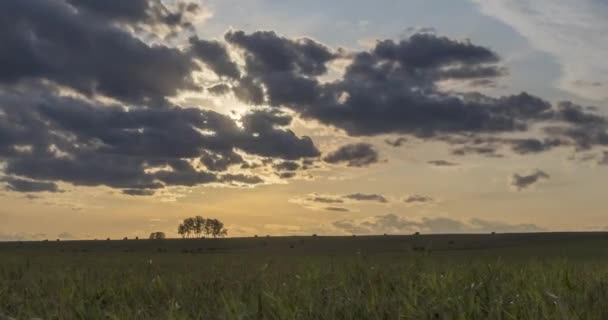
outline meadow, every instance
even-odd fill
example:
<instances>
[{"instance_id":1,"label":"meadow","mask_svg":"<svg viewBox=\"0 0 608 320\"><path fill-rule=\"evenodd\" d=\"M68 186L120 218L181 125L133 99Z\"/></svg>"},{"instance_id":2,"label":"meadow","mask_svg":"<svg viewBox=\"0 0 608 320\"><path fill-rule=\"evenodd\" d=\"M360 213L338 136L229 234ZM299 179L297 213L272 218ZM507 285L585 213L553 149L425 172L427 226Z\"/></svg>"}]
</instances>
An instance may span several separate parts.
<instances>
[{"instance_id":1,"label":"meadow","mask_svg":"<svg viewBox=\"0 0 608 320\"><path fill-rule=\"evenodd\" d=\"M0 319L316 319L608 319L608 233L546 233L540 234L431 235L355 237L275 237L212 239L122 240L0 243Z\"/></svg>"}]
</instances>

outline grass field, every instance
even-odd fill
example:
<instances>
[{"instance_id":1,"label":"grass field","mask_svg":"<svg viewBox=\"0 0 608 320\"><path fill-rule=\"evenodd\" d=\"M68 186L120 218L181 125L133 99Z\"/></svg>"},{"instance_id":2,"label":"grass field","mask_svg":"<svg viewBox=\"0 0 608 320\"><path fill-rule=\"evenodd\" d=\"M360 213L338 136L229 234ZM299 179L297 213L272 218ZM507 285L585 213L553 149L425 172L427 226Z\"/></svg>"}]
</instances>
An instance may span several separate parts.
<instances>
[{"instance_id":1,"label":"grass field","mask_svg":"<svg viewBox=\"0 0 608 320\"><path fill-rule=\"evenodd\" d=\"M295 237L183 240L135 240L1 243L0 251L0 319L281 319L608 319L608 233L549 233L542 234L442 235L355 237Z\"/></svg>"}]
</instances>

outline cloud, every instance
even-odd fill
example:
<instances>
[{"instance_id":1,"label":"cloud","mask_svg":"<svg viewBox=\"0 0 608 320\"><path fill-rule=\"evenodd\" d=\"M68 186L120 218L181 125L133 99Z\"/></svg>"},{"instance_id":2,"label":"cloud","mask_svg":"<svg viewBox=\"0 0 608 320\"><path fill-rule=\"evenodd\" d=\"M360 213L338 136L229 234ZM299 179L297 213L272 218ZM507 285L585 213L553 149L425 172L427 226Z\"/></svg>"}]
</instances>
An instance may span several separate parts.
<instances>
[{"instance_id":1,"label":"cloud","mask_svg":"<svg viewBox=\"0 0 608 320\"><path fill-rule=\"evenodd\" d=\"M255 104L267 103L273 106L288 108L306 119L312 119L343 130L350 136L372 136L384 134L400 134L449 142L449 137L458 136L468 144L476 140L481 135L495 137L494 145L464 145L453 150L456 155L477 154L492 157L503 157L496 150L506 145L519 154L538 153L559 146L591 147L608 144L606 121L591 109L584 109L567 102L555 106L543 99L524 92L496 98L477 93L444 92L440 89L439 82L446 80L478 82L491 81L504 74L499 55L488 48L427 33L415 34L401 41L383 40L367 51L349 52L340 49L334 50L310 39L288 39L271 32L256 32L249 34L239 31L226 33L225 40L243 50L246 62L243 78L239 81L237 95L243 94L244 101L252 103L251 96L255 96ZM337 58L348 60L342 79L322 82L318 78L326 73L328 63ZM534 137L522 138L518 141L498 137L504 133L524 133ZM529 132L529 126L538 123L548 125L540 134ZM395 146L404 142L400 139L387 142Z\"/></svg>"},{"instance_id":2,"label":"cloud","mask_svg":"<svg viewBox=\"0 0 608 320\"><path fill-rule=\"evenodd\" d=\"M289 39L272 31L245 32L236 30L227 32L221 41L203 39L191 35L191 18L202 8L188 3L165 5L159 0L134 0L126 5L117 0L100 2L89 0L12 0L4 2L0 11L0 59L6 66L0 76L0 157L4 174L19 180L5 182L14 191L54 190L59 182L79 186L103 186L123 190L125 194L152 194L169 187L192 187L200 185L254 185L266 182L259 173L276 163L276 175L282 179L294 178L296 169L310 166L304 162L322 156L310 137L296 135L292 129L293 116L341 129L352 137L397 134L406 136L390 142L398 146L411 136L440 140L451 144L456 155L473 153L495 156L501 147L507 146L519 154L539 153L560 146L573 146L579 150L608 145L607 122L592 109L567 102L554 106L542 99L526 93L496 98L476 93L443 92L438 83L445 80L468 81L493 80L504 73L497 53L485 47L428 33L414 34L400 41L382 40L369 50L352 52L327 46L310 38ZM199 92L204 88L213 95L232 91L237 98L249 105L238 117L194 106L176 105L171 102L182 92ZM377 150L367 142L344 145L323 157L325 162L356 167L368 166L379 161ZM150 39L143 33L160 29L189 32L178 47L160 39ZM343 76L330 81L320 81L328 72L328 65L338 59L346 64ZM220 79L219 83L199 83L194 75L203 70L215 73ZM526 133L532 136L510 140L502 137L502 133ZM527 132L528 128L539 123L545 124L538 133ZM259 165L260 159L270 160Z\"/></svg>"},{"instance_id":3,"label":"cloud","mask_svg":"<svg viewBox=\"0 0 608 320\"><path fill-rule=\"evenodd\" d=\"M217 41L211 41L198 39L197 37L192 37L189 41L191 45L190 49L194 55L207 65L212 71L219 76L222 76L234 79L240 78L240 72L236 63L232 61L226 48L223 44Z\"/></svg>"},{"instance_id":4,"label":"cloud","mask_svg":"<svg viewBox=\"0 0 608 320\"><path fill-rule=\"evenodd\" d=\"M155 194L155 191L153 190L141 189L126 189L122 191L124 193L123 194L131 196L151 196Z\"/></svg>"},{"instance_id":5,"label":"cloud","mask_svg":"<svg viewBox=\"0 0 608 320\"><path fill-rule=\"evenodd\" d=\"M290 161L283 161L273 166L276 170L281 171L295 171L299 169L301 165L296 162Z\"/></svg>"},{"instance_id":6,"label":"cloud","mask_svg":"<svg viewBox=\"0 0 608 320\"><path fill-rule=\"evenodd\" d=\"M240 174L226 174L222 175L220 180L223 182L234 183L246 185L252 185L264 183L263 179L259 177L254 175Z\"/></svg>"},{"instance_id":7,"label":"cloud","mask_svg":"<svg viewBox=\"0 0 608 320\"><path fill-rule=\"evenodd\" d=\"M377 194L373 194L353 193L355 194L351 194L344 196L344 197L348 199L360 201L371 201L383 203L387 203L388 201L383 195Z\"/></svg>"},{"instance_id":8,"label":"cloud","mask_svg":"<svg viewBox=\"0 0 608 320\"><path fill-rule=\"evenodd\" d=\"M608 83L608 66L605 62L605 53L608 49L608 24L605 18L608 13L608 7L603 1L589 0L572 1L566 0L473 0L484 14L493 17L510 26L523 36L527 38L532 46L555 57L561 66L562 75L557 85L562 89L582 97L603 100L608 98L606 87Z\"/></svg>"},{"instance_id":9,"label":"cloud","mask_svg":"<svg viewBox=\"0 0 608 320\"><path fill-rule=\"evenodd\" d=\"M404 202L409 204L426 203L433 202L434 200L433 198L429 196L416 194L411 194L413 195L408 195L404 200Z\"/></svg>"},{"instance_id":10,"label":"cloud","mask_svg":"<svg viewBox=\"0 0 608 320\"><path fill-rule=\"evenodd\" d=\"M312 193L305 196L300 196L292 198L288 201L292 203L298 204L308 209L315 210L346 211L341 209L349 209L342 207L345 206L352 206L360 204L362 202L367 202L377 204L384 204L389 203L389 198L380 194L355 193L342 195ZM336 206L338 205L343 205L343 206ZM327 209L332 207L333 209ZM336 208L342 208L340 209L335 209Z\"/></svg>"},{"instance_id":11,"label":"cloud","mask_svg":"<svg viewBox=\"0 0 608 320\"><path fill-rule=\"evenodd\" d=\"M493 158L500 158L505 157L501 154L497 153L497 147L492 145L478 146L472 146L469 145L457 148L451 150L452 155L462 156L471 154L475 154Z\"/></svg>"},{"instance_id":12,"label":"cloud","mask_svg":"<svg viewBox=\"0 0 608 320\"><path fill-rule=\"evenodd\" d=\"M193 31L193 26L190 19L202 10L198 4L192 3L180 2L170 10L161 0L133 0L126 2L119 0L96 1L94 0L67 0L68 3L84 13L96 18L119 23L138 27L153 26L157 26L161 25L170 29L174 32L181 31L185 29Z\"/></svg>"},{"instance_id":13,"label":"cloud","mask_svg":"<svg viewBox=\"0 0 608 320\"><path fill-rule=\"evenodd\" d=\"M80 186L108 186L113 188L154 190L169 186L192 186L211 183L236 182L251 184L260 183L260 177L252 178L249 174L219 177L215 172L224 171L243 160L236 150L252 156L269 157L288 160L319 156L319 152L309 137L297 137L291 130L284 128L292 121L290 117L276 111L254 110L241 117L241 127L230 117L213 111L194 108L175 107L126 109L122 106L91 102L77 98L59 96L52 92L39 89L37 93L27 91L0 94L0 110L7 116L0 119L0 155L6 163L5 173L33 180L51 183L61 181ZM199 164L204 165L208 170L201 169Z\"/></svg>"},{"instance_id":14,"label":"cloud","mask_svg":"<svg viewBox=\"0 0 608 320\"><path fill-rule=\"evenodd\" d=\"M159 1L133 1L126 5L121 1L100 2L87 0L57 1L11 0L2 3L0 14L0 40L4 48L0 53L0 59L6 67L0 76L0 83L11 84L29 80L45 79L70 88L87 96L103 95L134 103L160 103L167 97L176 95L179 90L195 88L190 72L197 69L189 54L163 44L149 45L128 31L114 26L115 20L158 23L149 16L148 5ZM82 9L77 11L72 5Z\"/></svg>"},{"instance_id":15,"label":"cloud","mask_svg":"<svg viewBox=\"0 0 608 320\"><path fill-rule=\"evenodd\" d=\"M348 212L351 211L347 208L339 207L327 207L324 209L328 211L341 212Z\"/></svg>"},{"instance_id":16,"label":"cloud","mask_svg":"<svg viewBox=\"0 0 608 320\"><path fill-rule=\"evenodd\" d=\"M431 233L478 233L501 232L537 232L545 230L533 224L511 224L474 218L467 221L457 220L451 218L441 217L426 217L419 220L413 220L393 214L386 214L358 220L342 220L333 222L333 226L339 230L346 233L370 235L375 234L408 234L416 232Z\"/></svg>"},{"instance_id":17,"label":"cloud","mask_svg":"<svg viewBox=\"0 0 608 320\"><path fill-rule=\"evenodd\" d=\"M530 138L526 139L515 139L511 140L512 145L513 143L512 150L516 153L522 155L534 153L538 153L546 151L558 146L562 143L559 139L546 139L542 140Z\"/></svg>"},{"instance_id":18,"label":"cloud","mask_svg":"<svg viewBox=\"0 0 608 320\"><path fill-rule=\"evenodd\" d=\"M200 158L202 164L204 164L208 170L213 171L226 171L232 166L244 163L244 159L237 153L232 150L228 150L213 153L215 152L204 151Z\"/></svg>"},{"instance_id":19,"label":"cloud","mask_svg":"<svg viewBox=\"0 0 608 320\"><path fill-rule=\"evenodd\" d=\"M7 177L0 179L0 180L7 183L6 189L11 191L20 192L49 192L53 193L62 192L56 184L52 182L35 181L22 179L13 177Z\"/></svg>"},{"instance_id":20,"label":"cloud","mask_svg":"<svg viewBox=\"0 0 608 320\"><path fill-rule=\"evenodd\" d=\"M542 180L550 179L550 175L543 171L538 169L533 172L529 174L521 175L516 173L511 176L511 181L510 183L513 188L518 191L521 191L528 188Z\"/></svg>"},{"instance_id":21,"label":"cloud","mask_svg":"<svg viewBox=\"0 0 608 320\"><path fill-rule=\"evenodd\" d=\"M399 147L403 145L408 141L407 139L403 137L400 137L394 140L389 139L385 139L385 143L393 147Z\"/></svg>"},{"instance_id":22,"label":"cloud","mask_svg":"<svg viewBox=\"0 0 608 320\"><path fill-rule=\"evenodd\" d=\"M379 162L379 156L377 152L371 144L363 143L357 143L355 144L351 144L345 145L326 155L323 159L325 162L333 164L346 162L351 167L364 167Z\"/></svg>"},{"instance_id":23,"label":"cloud","mask_svg":"<svg viewBox=\"0 0 608 320\"><path fill-rule=\"evenodd\" d=\"M322 203L327 203L325 204L334 203L342 203L345 201L343 200L338 198L334 198L330 196L325 196L313 194L307 198L308 201Z\"/></svg>"},{"instance_id":24,"label":"cloud","mask_svg":"<svg viewBox=\"0 0 608 320\"><path fill-rule=\"evenodd\" d=\"M430 164L434 166L442 167L446 167L457 166L458 164L459 163L452 162L445 160L431 160L433 161L428 161L428 164Z\"/></svg>"}]
</instances>

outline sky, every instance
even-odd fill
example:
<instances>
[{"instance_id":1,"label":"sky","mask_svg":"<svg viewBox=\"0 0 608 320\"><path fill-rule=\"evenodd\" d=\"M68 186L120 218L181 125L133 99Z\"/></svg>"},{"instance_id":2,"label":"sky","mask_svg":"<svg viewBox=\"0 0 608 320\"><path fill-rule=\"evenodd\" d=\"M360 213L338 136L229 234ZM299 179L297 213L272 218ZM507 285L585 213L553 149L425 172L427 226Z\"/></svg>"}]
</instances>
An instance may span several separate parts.
<instances>
[{"instance_id":1,"label":"sky","mask_svg":"<svg viewBox=\"0 0 608 320\"><path fill-rule=\"evenodd\" d=\"M604 185L608 175L608 66L604 58L608 41L608 4L599 0L394 0L365 1L227 0L189 1L155 0L6 0L0 13L0 226L0 240L80 239L142 237L159 230L175 237L180 220L196 215L223 220L231 236L323 234L327 235L569 231L592 231L608 229Z\"/></svg>"}]
</instances>

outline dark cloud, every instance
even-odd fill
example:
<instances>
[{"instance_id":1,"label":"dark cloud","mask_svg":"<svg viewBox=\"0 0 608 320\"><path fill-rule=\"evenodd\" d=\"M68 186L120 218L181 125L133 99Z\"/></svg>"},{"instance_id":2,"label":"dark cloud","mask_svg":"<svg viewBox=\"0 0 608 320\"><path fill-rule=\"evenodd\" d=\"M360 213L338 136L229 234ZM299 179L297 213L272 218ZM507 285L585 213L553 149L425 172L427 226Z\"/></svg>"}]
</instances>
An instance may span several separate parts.
<instances>
[{"instance_id":1,"label":"dark cloud","mask_svg":"<svg viewBox=\"0 0 608 320\"><path fill-rule=\"evenodd\" d=\"M324 196L315 195L310 197L307 200L309 201L323 203L329 204L332 203L342 203L345 201L344 200L337 198L328 197Z\"/></svg>"},{"instance_id":2,"label":"dark cloud","mask_svg":"<svg viewBox=\"0 0 608 320\"><path fill-rule=\"evenodd\" d=\"M369 219L357 220L343 220L334 222L333 226L342 231L354 234L410 234L414 232L435 233L478 233L501 232L539 232L545 229L533 224L511 224L480 219L472 219L468 221L463 221L442 217L424 218L419 221L412 220L393 214L387 214L373 217Z\"/></svg>"},{"instance_id":3,"label":"dark cloud","mask_svg":"<svg viewBox=\"0 0 608 320\"><path fill-rule=\"evenodd\" d=\"M104 185L122 189L159 189L169 185L187 186L236 180L246 183L260 183L257 179L239 177L232 179L218 178L215 174L193 166L197 158L210 171L224 171L234 165L242 164L243 160L236 150L252 155L288 160L319 156L319 152L308 137L300 138L284 127L290 123L291 118L275 111L257 110L242 117L242 128L230 117L208 110L171 107L147 109L138 108L129 110L119 106L90 103L76 98L61 97L49 92L36 94L24 93L0 93L0 110L5 116L0 119L0 155L5 160L7 173L35 180L68 182L75 185L90 186ZM29 146L28 151L20 152L18 146Z\"/></svg>"},{"instance_id":4,"label":"dark cloud","mask_svg":"<svg viewBox=\"0 0 608 320\"><path fill-rule=\"evenodd\" d=\"M587 150L597 146L608 146L608 124L605 118L595 113L597 108L591 107L583 107L568 101L558 103L558 108L554 115L554 120L564 122L569 125L556 126L558 125L549 126L544 128L545 133L555 140L559 140L562 145L573 145L579 150Z\"/></svg>"},{"instance_id":5,"label":"dark cloud","mask_svg":"<svg viewBox=\"0 0 608 320\"><path fill-rule=\"evenodd\" d=\"M281 172L277 175L282 179L289 179L294 178L297 174L294 172Z\"/></svg>"},{"instance_id":6,"label":"dark cloud","mask_svg":"<svg viewBox=\"0 0 608 320\"><path fill-rule=\"evenodd\" d=\"M233 89L235 96L242 101L246 103L256 105L260 105L264 103L264 92L263 88L258 85L249 77L243 77Z\"/></svg>"},{"instance_id":7,"label":"dark cloud","mask_svg":"<svg viewBox=\"0 0 608 320\"><path fill-rule=\"evenodd\" d=\"M434 200L432 197L423 195L414 194L406 197L404 200L405 203L411 203L409 204L418 203L424 203L433 202Z\"/></svg>"},{"instance_id":8,"label":"dark cloud","mask_svg":"<svg viewBox=\"0 0 608 320\"><path fill-rule=\"evenodd\" d=\"M80 11L101 19L117 22L130 25L162 25L175 28L179 27L188 29L192 28L192 24L187 19L189 15L199 12L201 7L194 3L179 3L175 11L171 11L159 0L131 0L127 1L119 0L106 0L102 1L90 0L67 0L68 3L76 8Z\"/></svg>"},{"instance_id":9,"label":"dark cloud","mask_svg":"<svg viewBox=\"0 0 608 320\"><path fill-rule=\"evenodd\" d=\"M217 181L217 177L215 174L208 172L196 170L188 161L182 160L173 160L168 163L172 170L161 170L153 174L153 177L166 185L179 186L186 186L191 187L202 184L212 183Z\"/></svg>"},{"instance_id":10,"label":"dark cloud","mask_svg":"<svg viewBox=\"0 0 608 320\"><path fill-rule=\"evenodd\" d=\"M299 169L300 169L301 165L296 162L292 161L283 161L273 166L276 170L281 171L295 171Z\"/></svg>"},{"instance_id":11,"label":"dark cloud","mask_svg":"<svg viewBox=\"0 0 608 320\"><path fill-rule=\"evenodd\" d=\"M328 211L341 212L349 212L350 210L346 208L340 207L327 207L324 209Z\"/></svg>"},{"instance_id":12,"label":"dark cloud","mask_svg":"<svg viewBox=\"0 0 608 320\"><path fill-rule=\"evenodd\" d=\"M232 183L237 183L241 184L252 185L264 183L263 179L259 177L254 175L240 174L225 174L223 175L222 175L220 180L223 182Z\"/></svg>"},{"instance_id":13,"label":"dark cloud","mask_svg":"<svg viewBox=\"0 0 608 320\"><path fill-rule=\"evenodd\" d=\"M216 95L223 95L228 93L231 91L231 87L229 85L225 84L217 84L207 89L211 94Z\"/></svg>"},{"instance_id":14,"label":"dark cloud","mask_svg":"<svg viewBox=\"0 0 608 320\"><path fill-rule=\"evenodd\" d=\"M407 139L403 137L400 137L394 140L389 139L385 139L385 143L393 147L399 147L403 145L408 141Z\"/></svg>"},{"instance_id":15,"label":"dark cloud","mask_svg":"<svg viewBox=\"0 0 608 320\"><path fill-rule=\"evenodd\" d=\"M428 161L428 164L430 164L434 166L443 167L457 166L459 164L457 163L445 160L431 160L433 161Z\"/></svg>"},{"instance_id":16,"label":"dark cloud","mask_svg":"<svg viewBox=\"0 0 608 320\"><path fill-rule=\"evenodd\" d=\"M562 101L557 104L556 118L563 121L576 124L593 124L602 125L606 124L606 119L600 116L589 111L589 110L593 111L593 108L586 108L568 101Z\"/></svg>"},{"instance_id":17,"label":"dark cloud","mask_svg":"<svg viewBox=\"0 0 608 320\"><path fill-rule=\"evenodd\" d=\"M265 159L264 166L285 161L301 164L321 155L310 137L298 137L290 128L293 114L341 129L352 136L400 134L450 142L446 136L462 135L464 142L453 143L455 154L475 153L492 156L505 144L520 154L542 152L558 146L575 146L578 150L608 145L607 123L594 109L566 102L554 107L544 100L526 93L498 98L483 95L441 91L437 83L443 80L490 81L504 74L497 54L487 48L426 33L413 35L401 41L380 41L370 51L354 52L330 48L311 39L289 39L267 31L254 32L230 31L224 37L226 43L192 37L182 49L159 41L146 42L139 31L167 29L174 33L191 28L190 16L201 9L195 4L183 3L166 6L159 0L105 1L83 0L9 0L2 3L0 14L0 61L3 67L0 76L0 157L5 173L31 183L29 189L54 189L50 184L61 182L84 186L106 186L134 193L150 192L169 186L192 186L211 183L244 184L262 183L262 179L247 172L260 164L244 162L251 156ZM213 94L225 94L231 89L237 98L251 105L267 105L271 108L251 108L238 120L213 111L172 105L168 100L184 90L200 90L192 75L203 65L224 79L207 90ZM361 167L378 162L378 153L371 145L361 143L344 146L326 156L324 161ZM328 72L328 64L337 59L350 60L343 77L332 81L320 81ZM524 131L542 121L542 137L514 139L498 138L499 134ZM288 168L276 168L282 178L291 178L296 174ZM241 54L245 64L243 70L230 58L234 54ZM475 142L479 135L493 136L493 141ZM66 96L64 88L82 94ZM405 140L401 138L391 142L398 146ZM15 190L26 187L8 183ZM232 172L236 167L246 172Z\"/></svg>"},{"instance_id":18,"label":"dark cloud","mask_svg":"<svg viewBox=\"0 0 608 320\"><path fill-rule=\"evenodd\" d=\"M368 166L379 161L379 156L377 152L371 144L363 143L358 143L352 144L345 145L327 155L323 159L324 161L333 164L346 162L351 167L363 167Z\"/></svg>"},{"instance_id":19,"label":"dark cloud","mask_svg":"<svg viewBox=\"0 0 608 320\"><path fill-rule=\"evenodd\" d=\"M462 156L472 154L482 155L483 156L493 158L500 158L504 157L503 155L498 153L497 146L492 145L478 146L474 146L469 145L453 149L451 152L454 155Z\"/></svg>"},{"instance_id":20,"label":"dark cloud","mask_svg":"<svg viewBox=\"0 0 608 320\"><path fill-rule=\"evenodd\" d=\"M248 74L258 77L264 77L273 73L297 73L312 76L324 74L327 70L326 63L334 59L336 55L330 51L330 49L310 39L303 39L293 40L282 37L271 31L259 31L251 34L247 34L242 31L230 31L225 35L225 39L230 43L242 48L246 53L246 67Z\"/></svg>"},{"instance_id":21,"label":"dark cloud","mask_svg":"<svg viewBox=\"0 0 608 320\"><path fill-rule=\"evenodd\" d=\"M124 193L122 194L133 196L151 196L155 194L155 192L154 190L144 189L126 189L122 191Z\"/></svg>"},{"instance_id":22,"label":"dark cloud","mask_svg":"<svg viewBox=\"0 0 608 320\"><path fill-rule=\"evenodd\" d=\"M239 148L249 153L267 157L274 157L292 160L296 159L312 157L317 157L321 154L310 138L306 136L298 138L292 130L282 128L291 124L292 117L272 110L257 110L246 115L241 119L245 131L252 135L239 142Z\"/></svg>"},{"instance_id":23,"label":"dark cloud","mask_svg":"<svg viewBox=\"0 0 608 320\"><path fill-rule=\"evenodd\" d=\"M549 179L550 175L545 172L541 170L537 170L527 175L513 174L511 178L511 186L515 188L518 192L519 191L526 189L535 184L541 180Z\"/></svg>"},{"instance_id":24,"label":"dark cloud","mask_svg":"<svg viewBox=\"0 0 608 320\"><path fill-rule=\"evenodd\" d=\"M490 132L520 130L525 128L525 123L519 119L526 110L529 116L534 110L528 109L532 104L540 102L525 94L497 99L466 99L441 93L435 87L435 82L451 75L444 70L457 70L463 68L481 67L498 61L497 55L485 48L432 35L416 35L399 43L388 41L379 42L372 51L356 53L351 64L347 68L343 79L323 85L310 75L317 75L313 70L323 71L331 56L329 49L314 64L307 59L299 60L293 51L304 50L292 45L288 51L284 49L285 44L294 42L269 33L246 35L239 32L239 39L249 45L242 45L249 58L248 74L268 90L268 102L273 105L282 105L293 109L307 118L312 118L345 130L352 135L371 135L387 133L402 133L426 136L440 132L486 131ZM276 44L262 50L253 39ZM278 63L267 57L277 50ZM518 104L527 99L531 101L524 106ZM298 67L301 63L310 67L306 68ZM233 34L227 34L229 41L233 38ZM318 43L315 47L322 48Z\"/></svg>"},{"instance_id":25,"label":"dark cloud","mask_svg":"<svg viewBox=\"0 0 608 320\"><path fill-rule=\"evenodd\" d=\"M12 177L5 177L0 179L0 181L7 183L6 189L11 191L20 192L50 192L54 193L61 192L59 188L55 183L51 182L36 181L28 180Z\"/></svg>"},{"instance_id":26,"label":"dark cloud","mask_svg":"<svg viewBox=\"0 0 608 320\"><path fill-rule=\"evenodd\" d=\"M219 76L222 76L234 79L240 78L240 72L238 67L234 61L232 61L225 46L221 43L217 41L202 40L194 37L189 40L191 45L190 49L194 55L208 66L213 71Z\"/></svg>"},{"instance_id":27,"label":"dark cloud","mask_svg":"<svg viewBox=\"0 0 608 320\"><path fill-rule=\"evenodd\" d=\"M524 92L519 94L495 98L478 93L445 92L439 89L437 82L450 79L472 83L488 83L505 74L506 70L500 66L499 56L488 48L427 33L413 35L399 42L390 40L380 41L369 51L347 53L342 50L332 50L310 39L293 40L278 36L273 32L257 32L250 34L235 30L225 35L226 40L243 50L246 61L245 76L239 85L246 89L236 90L246 101L290 108L304 118L317 120L324 124L342 129L352 136L369 136L383 134L405 134L427 139L437 139L448 142L445 137L452 135L468 136L472 140L480 134L498 137L501 133L526 132L531 123L561 124L565 126L550 126L544 130L545 138L495 139L492 145L466 145L453 149L456 155L478 154L490 157L503 157L497 150L505 146L520 154L543 152L559 146L575 146L579 149L608 144L605 119L594 113L592 108L585 108L569 102L563 102L554 107L547 101ZM332 82L320 82L317 77L326 73L328 62L339 57L346 57L350 60L343 77ZM386 142L394 146L402 145L404 139Z\"/></svg>"},{"instance_id":28,"label":"dark cloud","mask_svg":"<svg viewBox=\"0 0 608 320\"><path fill-rule=\"evenodd\" d=\"M345 198L353 200L362 201L373 201L383 203L387 203L388 201L383 195L377 194L372 194L354 193L356 194L351 194L344 196Z\"/></svg>"},{"instance_id":29,"label":"dark cloud","mask_svg":"<svg viewBox=\"0 0 608 320\"><path fill-rule=\"evenodd\" d=\"M244 159L238 154L232 150L225 151L216 153L208 151L204 151L200 159L202 164L204 164L208 170L215 171L225 171L232 166L244 163Z\"/></svg>"},{"instance_id":30,"label":"dark cloud","mask_svg":"<svg viewBox=\"0 0 608 320\"><path fill-rule=\"evenodd\" d=\"M148 45L129 32L113 25L111 20L103 19L91 19L89 12L101 13L105 16L118 17L121 12L132 11L129 15L146 14L141 12L149 1L129 1L129 5L121 1L96 1L72 0L73 4L80 6L84 10L76 10L65 1L35 0L10 0L2 3L0 14L0 41L3 45L0 51L0 60L4 66L0 75L0 83L13 84L21 81L45 79L70 88L89 96L100 94L135 103L157 103L169 96L174 96L180 89L195 88L190 73L197 68L189 54L161 44Z\"/></svg>"},{"instance_id":31,"label":"dark cloud","mask_svg":"<svg viewBox=\"0 0 608 320\"><path fill-rule=\"evenodd\" d=\"M459 42L443 37L437 37L436 35L425 33L413 34L409 39L401 41L398 44L391 40L380 41L373 50L374 54L383 59L398 61L401 65L416 68L421 68L434 69L438 67L455 65L473 66L483 63L493 63L499 60L497 55L488 49L465 42Z\"/></svg>"},{"instance_id":32,"label":"dark cloud","mask_svg":"<svg viewBox=\"0 0 608 320\"><path fill-rule=\"evenodd\" d=\"M260 105L265 100L273 106L315 102L319 94L317 77L327 72L327 63L338 57L328 47L306 38L294 40L281 37L271 31L260 31L249 34L239 31L231 31L224 36L227 41L241 49L245 53L246 71L247 76L242 79L239 86L235 90L236 95L245 101ZM266 97L263 93L261 86L266 88Z\"/></svg>"}]
</instances>

